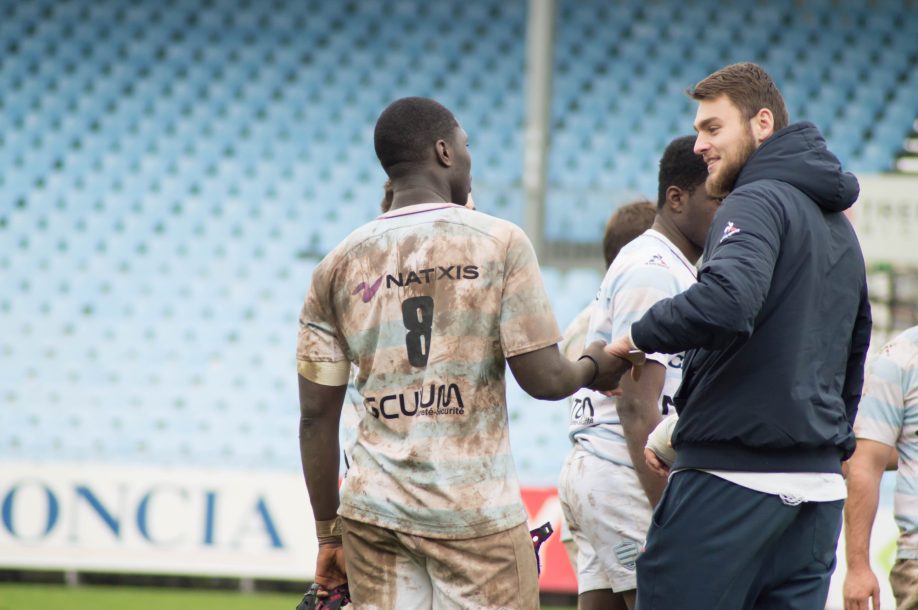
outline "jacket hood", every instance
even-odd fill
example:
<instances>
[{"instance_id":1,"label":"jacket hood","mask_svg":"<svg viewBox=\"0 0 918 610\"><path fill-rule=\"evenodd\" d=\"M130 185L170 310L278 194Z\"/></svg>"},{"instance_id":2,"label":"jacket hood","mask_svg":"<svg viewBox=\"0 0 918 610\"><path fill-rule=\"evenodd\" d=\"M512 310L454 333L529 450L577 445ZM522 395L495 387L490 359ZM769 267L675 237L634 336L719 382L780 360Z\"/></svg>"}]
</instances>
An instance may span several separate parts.
<instances>
[{"instance_id":1,"label":"jacket hood","mask_svg":"<svg viewBox=\"0 0 918 610\"><path fill-rule=\"evenodd\" d=\"M840 212L852 206L859 194L859 183L852 173L842 171L839 159L827 149L825 141L816 126L809 122L800 122L788 126L778 131L761 145L750 157L738 176L735 188L763 179L781 180L796 187L828 212Z\"/></svg>"}]
</instances>

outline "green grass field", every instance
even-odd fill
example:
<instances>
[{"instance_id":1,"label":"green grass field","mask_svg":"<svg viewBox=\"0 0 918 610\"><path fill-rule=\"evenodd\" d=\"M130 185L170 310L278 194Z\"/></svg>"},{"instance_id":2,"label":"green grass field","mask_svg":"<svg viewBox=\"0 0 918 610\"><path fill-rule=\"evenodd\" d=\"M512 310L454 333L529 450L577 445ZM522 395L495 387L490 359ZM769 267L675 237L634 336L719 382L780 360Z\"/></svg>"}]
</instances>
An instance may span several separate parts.
<instances>
[{"instance_id":1,"label":"green grass field","mask_svg":"<svg viewBox=\"0 0 918 610\"><path fill-rule=\"evenodd\" d=\"M301 597L293 594L263 593L241 593L237 592L102 586L94 586L70 588L59 585L27 584L0 584L0 610L233 610L293 610ZM570 607L555 607L543 606L543 610L576 610Z\"/></svg>"}]
</instances>

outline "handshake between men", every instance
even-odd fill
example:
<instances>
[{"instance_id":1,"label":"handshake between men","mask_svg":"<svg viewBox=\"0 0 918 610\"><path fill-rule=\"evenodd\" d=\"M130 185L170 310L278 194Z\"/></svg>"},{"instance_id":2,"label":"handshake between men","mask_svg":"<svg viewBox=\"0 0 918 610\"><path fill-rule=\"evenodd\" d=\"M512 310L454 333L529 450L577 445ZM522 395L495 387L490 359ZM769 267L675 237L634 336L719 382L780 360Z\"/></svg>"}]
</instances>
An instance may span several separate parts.
<instances>
[{"instance_id":1,"label":"handshake between men","mask_svg":"<svg viewBox=\"0 0 918 610\"><path fill-rule=\"evenodd\" d=\"M595 341L586 347L580 359L590 359L595 364L595 373L592 379L583 386L590 389L606 393L610 393L617 389L621 378L628 370L632 368L632 376L636 381L640 376L641 367L646 361L645 354L635 348L628 336L622 336L608 344L602 341Z\"/></svg>"},{"instance_id":2,"label":"handshake between men","mask_svg":"<svg viewBox=\"0 0 918 610\"><path fill-rule=\"evenodd\" d=\"M608 345L603 341L595 341L586 346L580 360L589 359L595 364L593 378L582 387L608 394L613 393L618 387L622 376L634 366L632 373L637 379L640 373L640 367L645 361L644 354L634 349L628 337L623 337Z\"/></svg>"}]
</instances>

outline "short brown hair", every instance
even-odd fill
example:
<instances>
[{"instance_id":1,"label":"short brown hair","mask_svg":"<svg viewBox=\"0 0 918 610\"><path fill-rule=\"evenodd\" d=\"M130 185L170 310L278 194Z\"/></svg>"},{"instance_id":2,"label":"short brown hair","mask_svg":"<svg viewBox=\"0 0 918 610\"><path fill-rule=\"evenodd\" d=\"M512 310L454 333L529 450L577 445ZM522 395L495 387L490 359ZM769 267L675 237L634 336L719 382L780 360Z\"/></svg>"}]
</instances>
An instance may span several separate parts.
<instances>
[{"instance_id":1,"label":"short brown hair","mask_svg":"<svg viewBox=\"0 0 918 610\"><path fill-rule=\"evenodd\" d=\"M694 100L709 100L725 95L736 105L747 120L752 118L763 108L769 109L774 117L774 131L785 128L789 123L788 112L782 95L768 73L759 65L747 62L729 65L711 74L699 82L688 93Z\"/></svg>"},{"instance_id":2,"label":"short brown hair","mask_svg":"<svg viewBox=\"0 0 918 610\"><path fill-rule=\"evenodd\" d=\"M610 265L621 249L627 244L652 226L656 213L656 208L651 202L645 199L641 199L620 207L609 219L606 225L603 241L603 252L607 268Z\"/></svg>"}]
</instances>

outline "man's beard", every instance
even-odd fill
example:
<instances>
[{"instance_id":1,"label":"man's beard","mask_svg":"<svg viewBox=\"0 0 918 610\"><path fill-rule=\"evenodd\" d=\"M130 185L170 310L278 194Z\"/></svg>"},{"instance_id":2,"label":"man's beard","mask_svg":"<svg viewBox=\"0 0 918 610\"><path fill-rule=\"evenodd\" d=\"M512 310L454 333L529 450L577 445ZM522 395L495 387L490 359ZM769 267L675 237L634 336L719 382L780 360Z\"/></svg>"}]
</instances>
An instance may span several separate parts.
<instances>
[{"instance_id":1,"label":"man's beard","mask_svg":"<svg viewBox=\"0 0 918 610\"><path fill-rule=\"evenodd\" d=\"M713 197L726 197L734 187L739 174L751 155L756 150L755 141L750 128L747 127L747 132L735 159L729 159L723 156L720 160L720 168L716 174L708 176L706 180L706 188L709 195Z\"/></svg>"}]
</instances>

